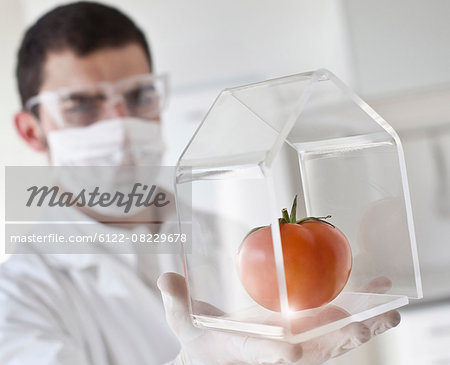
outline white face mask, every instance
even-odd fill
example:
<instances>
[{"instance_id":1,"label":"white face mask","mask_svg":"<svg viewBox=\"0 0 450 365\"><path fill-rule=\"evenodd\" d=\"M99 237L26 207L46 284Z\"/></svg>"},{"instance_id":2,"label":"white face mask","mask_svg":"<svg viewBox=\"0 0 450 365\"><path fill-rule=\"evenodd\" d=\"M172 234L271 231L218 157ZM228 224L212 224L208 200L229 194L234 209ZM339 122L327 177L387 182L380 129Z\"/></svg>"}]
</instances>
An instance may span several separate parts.
<instances>
[{"instance_id":1,"label":"white face mask","mask_svg":"<svg viewBox=\"0 0 450 365\"><path fill-rule=\"evenodd\" d=\"M122 117L97 122L90 126L79 128L70 128L49 132L48 137L52 165L57 166L114 166L145 165L160 165L165 148L160 123L148 121L130 117Z\"/></svg>"},{"instance_id":2,"label":"white face mask","mask_svg":"<svg viewBox=\"0 0 450 365\"><path fill-rule=\"evenodd\" d=\"M129 117L124 117L100 121L90 126L81 128L71 128L53 131L48 134L48 142L50 150L52 166L89 166L83 170L82 175L72 168L59 168L55 170L55 178L64 190L76 193L84 188L91 189L98 185L103 193L119 191L128 193L136 182L145 183L150 185L155 184L165 148L160 123ZM116 217L124 215L123 208L113 205L109 207L91 207L95 211L103 215ZM127 216L135 214L143 207L132 207ZM139 168L139 166L156 166L152 169L144 168Z\"/></svg>"}]
</instances>

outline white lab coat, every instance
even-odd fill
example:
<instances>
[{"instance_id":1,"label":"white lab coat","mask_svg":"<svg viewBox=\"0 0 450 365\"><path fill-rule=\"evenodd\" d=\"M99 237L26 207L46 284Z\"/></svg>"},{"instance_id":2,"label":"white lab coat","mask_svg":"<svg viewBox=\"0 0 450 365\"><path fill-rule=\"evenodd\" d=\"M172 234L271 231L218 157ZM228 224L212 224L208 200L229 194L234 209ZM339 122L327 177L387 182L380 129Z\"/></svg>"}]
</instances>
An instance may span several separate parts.
<instances>
[{"instance_id":1,"label":"white lab coat","mask_svg":"<svg viewBox=\"0 0 450 365\"><path fill-rule=\"evenodd\" d=\"M166 322L160 293L156 286L157 277L164 271L181 271L181 258L176 255L166 254L16 254L0 267L0 365L117 365L121 364L146 365L159 365L175 358L179 350L179 344ZM107 226L101 225L101 229L108 233L112 232ZM80 221L87 219L79 212L71 212L80 215ZM120 233L120 229L114 228L114 233ZM68 233L66 225L63 233Z\"/></svg>"}]
</instances>

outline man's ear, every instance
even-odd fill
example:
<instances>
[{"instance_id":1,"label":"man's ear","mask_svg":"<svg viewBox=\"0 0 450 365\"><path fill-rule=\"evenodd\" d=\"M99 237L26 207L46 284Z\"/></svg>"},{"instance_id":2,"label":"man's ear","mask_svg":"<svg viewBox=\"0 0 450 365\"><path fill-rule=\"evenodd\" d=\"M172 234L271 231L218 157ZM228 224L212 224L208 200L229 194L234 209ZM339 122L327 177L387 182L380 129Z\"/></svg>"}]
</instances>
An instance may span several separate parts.
<instances>
[{"instance_id":1,"label":"man's ear","mask_svg":"<svg viewBox=\"0 0 450 365\"><path fill-rule=\"evenodd\" d=\"M20 111L15 115L14 120L15 125L16 129L23 140L32 148L37 151L41 151L42 152L47 151L47 145L45 141L45 137L43 132L42 127L39 122L31 113L24 111Z\"/></svg>"}]
</instances>

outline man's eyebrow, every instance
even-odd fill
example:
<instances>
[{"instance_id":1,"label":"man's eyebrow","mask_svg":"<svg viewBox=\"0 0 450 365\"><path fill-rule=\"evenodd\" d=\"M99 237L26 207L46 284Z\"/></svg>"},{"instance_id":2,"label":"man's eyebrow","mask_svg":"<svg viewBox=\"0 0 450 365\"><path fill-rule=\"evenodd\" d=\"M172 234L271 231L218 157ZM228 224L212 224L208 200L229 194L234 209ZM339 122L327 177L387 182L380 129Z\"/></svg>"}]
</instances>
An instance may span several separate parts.
<instances>
[{"instance_id":1,"label":"man's eyebrow","mask_svg":"<svg viewBox=\"0 0 450 365\"><path fill-rule=\"evenodd\" d=\"M107 97L102 92L98 91L94 93L80 92L76 92L66 95L62 98L62 101L79 101L87 99L90 100L94 99L95 100L103 100Z\"/></svg>"}]
</instances>

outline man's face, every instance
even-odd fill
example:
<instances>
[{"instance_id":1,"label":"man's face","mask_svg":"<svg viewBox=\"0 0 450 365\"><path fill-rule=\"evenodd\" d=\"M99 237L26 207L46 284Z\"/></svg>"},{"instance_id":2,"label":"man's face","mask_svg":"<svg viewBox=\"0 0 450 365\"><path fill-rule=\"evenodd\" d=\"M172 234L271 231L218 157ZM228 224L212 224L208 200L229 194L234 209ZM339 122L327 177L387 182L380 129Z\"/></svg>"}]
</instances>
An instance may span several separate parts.
<instances>
[{"instance_id":1,"label":"man's face","mask_svg":"<svg viewBox=\"0 0 450 365\"><path fill-rule=\"evenodd\" d=\"M113 82L125 78L132 76L151 72L149 63L144 52L140 46L136 44L130 44L119 48L108 48L99 50L83 57L79 57L69 50L49 54L43 68L43 82L39 92L58 89L68 87L77 87L87 85L101 81ZM40 118L45 135L52 130L58 128L53 119L44 111ZM120 115L120 105L117 110L111 110L109 117Z\"/></svg>"},{"instance_id":2,"label":"man's face","mask_svg":"<svg viewBox=\"0 0 450 365\"><path fill-rule=\"evenodd\" d=\"M69 87L80 87L103 81L112 82L136 75L149 74L151 70L148 60L141 46L132 43L121 47L100 49L82 57L77 56L69 49L48 54L43 67L42 84L38 92L53 91ZM36 149L41 150L47 150L45 142L39 147L39 140L45 141L48 133L53 130L60 128L58 124L45 108L40 108L39 121L35 120L29 115L17 114L16 119L16 125L20 133L27 143ZM104 119L124 115L123 108L119 103L108 109L108 115L103 115ZM35 140L31 137L36 136Z\"/></svg>"}]
</instances>

